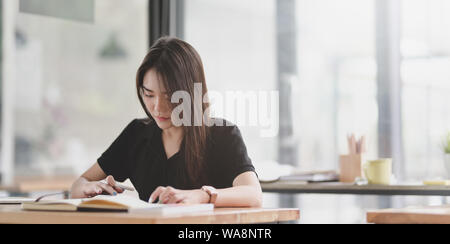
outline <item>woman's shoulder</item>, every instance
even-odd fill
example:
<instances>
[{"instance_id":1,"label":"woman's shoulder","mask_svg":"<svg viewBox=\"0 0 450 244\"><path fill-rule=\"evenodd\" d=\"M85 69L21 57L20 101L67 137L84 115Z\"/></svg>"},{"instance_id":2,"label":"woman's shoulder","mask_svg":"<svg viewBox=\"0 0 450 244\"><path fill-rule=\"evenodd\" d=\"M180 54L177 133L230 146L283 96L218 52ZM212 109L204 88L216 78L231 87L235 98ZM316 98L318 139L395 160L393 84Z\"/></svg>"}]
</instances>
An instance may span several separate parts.
<instances>
[{"instance_id":1,"label":"woman's shoulder","mask_svg":"<svg viewBox=\"0 0 450 244\"><path fill-rule=\"evenodd\" d=\"M146 127L151 126L155 126L156 124L153 119L147 118L138 118L134 119L131 123L136 125L137 126Z\"/></svg>"},{"instance_id":2,"label":"woman's shoulder","mask_svg":"<svg viewBox=\"0 0 450 244\"><path fill-rule=\"evenodd\" d=\"M127 134L129 134L134 135L132 136L136 138L139 137L151 137L153 134L157 126L155 122L152 120L148 118L136 118L129 123L125 129L126 132L127 130Z\"/></svg>"},{"instance_id":3,"label":"woman's shoulder","mask_svg":"<svg viewBox=\"0 0 450 244\"><path fill-rule=\"evenodd\" d=\"M223 118L210 118L210 120L207 124L208 127L214 130L225 130L230 129L237 128L236 124Z\"/></svg>"},{"instance_id":4,"label":"woman's shoulder","mask_svg":"<svg viewBox=\"0 0 450 244\"><path fill-rule=\"evenodd\" d=\"M241 138L241 134L239 129L237 125L225 119L221 118L211 118L211 121L208 127L209 127L211 138L216 139L224 140L235 137Z\"/></svg>"}]
</instances>

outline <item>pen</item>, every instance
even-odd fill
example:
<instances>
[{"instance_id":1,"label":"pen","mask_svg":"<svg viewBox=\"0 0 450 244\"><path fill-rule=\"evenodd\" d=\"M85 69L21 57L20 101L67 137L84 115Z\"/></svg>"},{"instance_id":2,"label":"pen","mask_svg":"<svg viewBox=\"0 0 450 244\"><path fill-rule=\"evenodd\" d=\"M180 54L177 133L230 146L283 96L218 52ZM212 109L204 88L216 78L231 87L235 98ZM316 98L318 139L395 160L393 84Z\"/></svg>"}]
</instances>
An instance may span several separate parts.
<instances>
[{"instance_id":1,"label":"pen","mask_svg":"<svg viewBox=\"0 0 450 244\"><path fill-rule=\"evenodd\" d=\"M352 145L351 138L351 134L347 134L347 140L348 146L349 154L352 154Z\"/></svg>"},{"instance_id":2,"label":"pen","mask_svg":"<svg viewBox=\"0 0 450 244\"><path fill-rule=\"evenodd\" d=\"M367 150L366 145L366 137L364 136L361 137L360 146L360 153L366 153Z\"/></svg>"},{"instance_id":3,"label":"pen","mask_svg":"<svg viewBox=\"0 0 450 244\"><path fill-rule=\"evenodd\" d=\"M127 186L120 183L116 183L115 186L118 187L119 187L125 190L131 191L135 191L136 190L132 187ZM99 182L109 185L106 181L107 180L103 180Z\"/></svg>"},{"instance_id":4,"label":"pen","mask_svg":"<svg viewBox=\"0 0 450 244\"><path fill-rule=\"evenodd\" d=\"M355 135L353 134L351 134L350 141L350 154L354 155L357 154L356 142Z\"/></svg>"}]
</instances>

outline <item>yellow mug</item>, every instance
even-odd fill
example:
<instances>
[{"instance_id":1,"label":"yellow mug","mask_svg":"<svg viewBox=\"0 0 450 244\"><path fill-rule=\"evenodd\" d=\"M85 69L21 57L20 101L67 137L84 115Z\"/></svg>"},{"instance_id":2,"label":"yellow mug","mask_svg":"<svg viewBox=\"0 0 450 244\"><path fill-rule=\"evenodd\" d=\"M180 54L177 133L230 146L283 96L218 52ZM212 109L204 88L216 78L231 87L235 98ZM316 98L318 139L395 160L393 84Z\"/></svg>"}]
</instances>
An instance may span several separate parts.
<instances>
[{"instance_id":1,"label":"yellow mug","mask_svg":"<svg viewBox=\"0 0 450 244\"><path fill-rule=\"evenodd\" d=\"M392 159L379 159L377 160L370 160L365 163L364 162L363 168L364 174L368 182L368 184L389 185L392 173Z\"/></svg>"}]
</instances>

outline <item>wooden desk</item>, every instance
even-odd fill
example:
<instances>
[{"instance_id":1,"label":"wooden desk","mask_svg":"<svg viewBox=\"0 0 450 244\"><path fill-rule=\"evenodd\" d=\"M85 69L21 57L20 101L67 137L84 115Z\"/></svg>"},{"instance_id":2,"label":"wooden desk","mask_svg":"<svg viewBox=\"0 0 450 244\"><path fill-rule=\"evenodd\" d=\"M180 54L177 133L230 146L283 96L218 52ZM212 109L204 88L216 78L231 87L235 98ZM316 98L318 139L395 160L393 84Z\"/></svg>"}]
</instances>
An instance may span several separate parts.
<instances>
[{"instance_id":1,"label":"wooden desk","mask_svg":"<svg viewBox=\"0 0 450 244\"><path fill-rule=\"evenodd\" d=\"M24 211L20 209L20 205L0 205L0 223L3 224L94 224L241 224L281 222L298 220L300 217L300 213L298 209L262 209L240 208L217 208L213 211L209 212L203 212L178 215L141 214L121 213L97 213L75 212L58 212L36 211Z\"/></svg>"},{"instance_id":2,"label":"wooden desk","mask_svg":"<svg viewBox=\"0 0 450 244\"><path fill-rule=\"evenodd\" d=\"M312 183L306 184L293 181L284 181L286 182L265 183L261 183L263 192L282 193L304 193L327 194L347 194L370 195L399 195L432 196L450 196L450 186L440 186L418 185L390 185L386 186L382 185L356 185L349 183L331 182L333 183Z\"/></svg>"},{"instance_id":3,"label":"wooden desk","mask_svg":"<svg viewBox=\"0 0 450 244\"><path fill-rule=\"evenodd\" d=\"M450 224L450 205L442 205L444 206L420 207L412 207L401 209L388 209L372 211L367 212L367 223L386 224Z\"/></svg>"}]
</instances>

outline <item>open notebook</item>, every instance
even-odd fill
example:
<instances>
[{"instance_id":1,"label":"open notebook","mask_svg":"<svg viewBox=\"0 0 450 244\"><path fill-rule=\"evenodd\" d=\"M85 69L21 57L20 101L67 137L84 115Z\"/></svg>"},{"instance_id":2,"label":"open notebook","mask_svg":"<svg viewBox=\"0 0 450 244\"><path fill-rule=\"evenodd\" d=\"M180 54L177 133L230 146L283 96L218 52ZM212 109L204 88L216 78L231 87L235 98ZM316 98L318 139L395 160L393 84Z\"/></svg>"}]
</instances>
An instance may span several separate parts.
<instances>
[{"instance_id":1,"label":"open notebook","mask_svg":"<svg viewBox=\"0 0 450 244\"><path fill-rule=\"evenodd\" d=\"M47 201L43 200L39 202L27 202L22 204L22 210L59 211L110 211L129 212L156 213L165 214L184 213L204 211L210 211L214 209L214 204L194 204L190 205L176 204L152 204L145 202L133 197L122 195L113 196L99 195L92 198Z\"/></svg>"}]
</instances>

